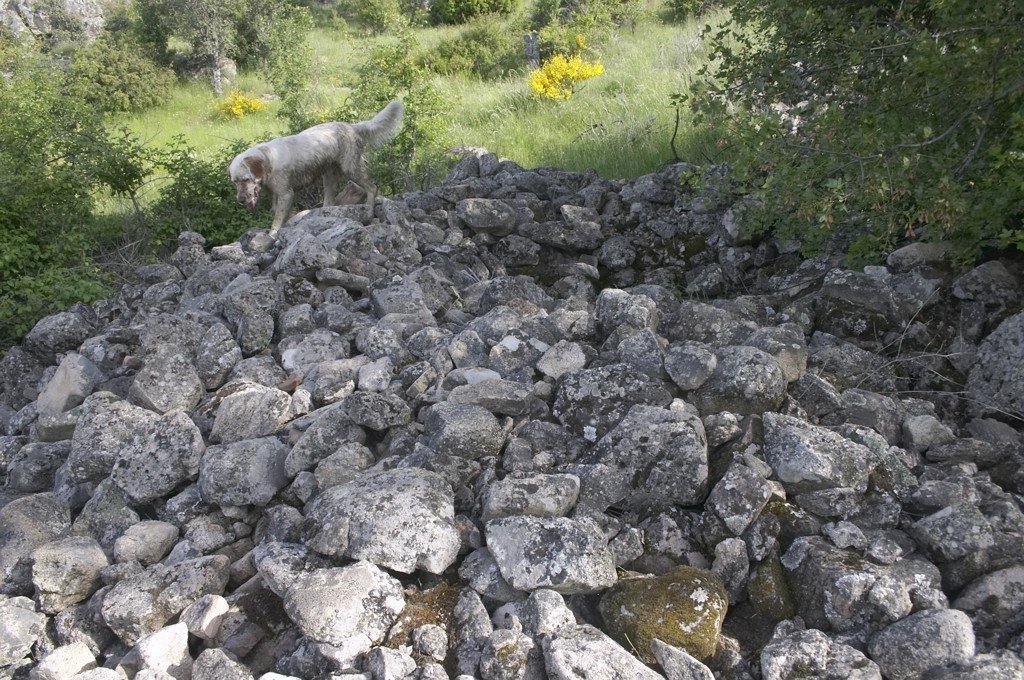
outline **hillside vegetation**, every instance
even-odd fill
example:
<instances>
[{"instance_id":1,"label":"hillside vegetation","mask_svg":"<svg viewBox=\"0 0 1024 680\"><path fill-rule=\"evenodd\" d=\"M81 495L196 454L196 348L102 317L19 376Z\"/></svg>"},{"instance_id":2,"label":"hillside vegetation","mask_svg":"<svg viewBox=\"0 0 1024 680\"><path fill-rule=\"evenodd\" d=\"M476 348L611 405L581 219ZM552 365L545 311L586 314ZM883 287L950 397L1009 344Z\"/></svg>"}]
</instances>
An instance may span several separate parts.
<instances>
[{"instance_id":1,"label":"hillside vegetation","mask_svg":"<svg viewBox=\"0 0 1024 680\"><path fill-rule=\"evenodd\" d=\"M104 33L89 43L71 17L58 17L53 33L31 44L0 38L4 77L0 84L0 253L0 348L19 338L41 314L102 296L141 262L157 257L186 229L201 232L210 244L230 242L248 228L267 226L266 208L252 215L238 207L223 168L234 154L252 143L332 119L365 120L396 95L407 103L402 134L370 158L371 172L386 194L421 188L439 180L453 160L451 148L481 146L526 166L547 165L625 179L652 172L673 160L732 164L730 192L756 195L744 228L798 242L806 253L825 247L841 247L854 262L874 262L895 245L918 238L953 241L960 260L969 261L994 248L1024 248L1024 119L1021 115L1022 9L1009 0L979 5L953 0L833 7L831 3L733 0L714 4L688 0L435 0L428 11L406 0L304 4L298 0L135 0L108 18ZM524 36L535 35L533 65L527 62ZM302 205L316 205L311 192Z\"/></svg>"}]
</instances>

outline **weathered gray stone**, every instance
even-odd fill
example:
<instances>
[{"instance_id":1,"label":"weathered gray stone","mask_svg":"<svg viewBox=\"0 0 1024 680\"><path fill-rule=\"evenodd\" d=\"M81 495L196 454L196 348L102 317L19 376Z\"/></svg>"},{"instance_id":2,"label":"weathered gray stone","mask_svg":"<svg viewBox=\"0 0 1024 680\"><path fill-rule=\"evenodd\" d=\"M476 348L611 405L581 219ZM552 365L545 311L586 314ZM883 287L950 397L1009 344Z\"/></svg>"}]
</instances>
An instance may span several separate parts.
<instances>
[{"instance_id":1,"label":"weathered gray stone","mask_svg":"<svg viewBox=\"0 0 1024 680\"><path fill-rule=\"evenodd\" d=\"M564 375L584 368L587 362L587 358L580 344L566 340L562 340L550 347L537 362L536 367L543 374L557 380Z\"/></svg>"},{"instance_id":2,"label":"weathered gray stone","mask_svg":"<svg viewBox=\"0 0 1024 680\"><path fill-rule=\"evenodd\" d=\"M961 558L976 551L991 547L995 540L992 526L978 507L969 501L965 501L944 508L915 522L910 529L910 533L933 555L939 560L948 561Z\"/></svg>"},{"instance_id":3,"label":"weathered gray stone","mask_svg":"<svg viewBox=\"0 0 1024 680\"><path fill-rule=\"evenodd\" d=\"M967 662L975 655L975 638L969 617L959 610L940 609L917 612L891 625L870 639L868 647L869 655L878 665L885 677L894 680L914 680L927 678L932 669L938 669L947 664Z\"/></svg>"},{"instance_id":4,"label":"weathered gray stone","mask_svg":"<svg viewBox=\"0 0 1024 680\"><path fill-rule=\"evenodd\" d=\"M219 554L180 562L172 565L156 564L135 575L121 580L106 593L102 607L102 615L108 626L126 643L133 644L143 635L158 630L198 598L206 594L220 594L228 583L229 559Z\"/></svg>"},{"instance_id":5,"label":"weathered gray stone","mask_svg":"<svg viewBox=\"0 0 1024 680\"><path fill-rule=\"evenodd\" d=\"M626 650L598 629L588 625L580 625L569 631L542 638L546 673L552 678L565 679L583 676L591 680L617 680L621 678L632 678L638 680L659 680L662 676L647 667Z\"/></svg>"},{"instance_id":6,"label":"weathered gray stone","mask_svg":"<svg viewBox=\"0 0 1024 680\"><path fill-rule=\"evenodd\" d=\"M793 680L809 677L861 680L881 680L882 677L876 664L852 647L832 640L822 632L816 629L794 630L787 621L778 627L773 637L761 652L762 674L765 680Z\"/></svg>"},{"instance_id":7,"label":"weathered gray stone","mask_svg":"<svg viewBox=\"0 0 1024 680\"><path fill-rule=\"evenodd\" d=\"M794 417L767 412L764 416L764 454L775 475L787 488L798 492L839 487L847 487L862 491L866 489L872 458L871 452L865 447L824 428L815 426Z\"/></svg>"},{"instance_id":8,"label":"weathered gray stone","mask_svg":"<svg viewBox=\"0 0 1024 680\"><path fill-rule=\"evenodd\" d=\"M28 676L30 680L68 680L72 678L78 678L80 674L96 668L96 660L89 648L82 641L58 647L46 655L30 672Z\"/></svg>"},{"instance_id":9,"label":"weathered gray stone","mask_svg":"<svg viewBox=\"0 0 1024 680\"><path fill-rule=\"evenodd\" d=\"M727 470L724 476L712 489L707 499L706 508L718 516L733 535L738 536L756 519L767 503L773 491L767 480L750 467L735 462Z\"/></svg>"},{"instance_id":10,"label":"weathered gray stone","mask_svg":"<svg viewBox=\"0 0 1024 680\"><path fill-rule=\"evenodd\" d=\"M196 659L192 667L192 680L253 680L253 675L245 666L230 658L221 648L210 648L202 651Z\"/></svg>"},{"instance_id":11,"label":"weathered gray stone","mask_svg":"<svg viewBox=\"0 0 1024 680\"><path fill-rule=\"evenodd\" d=\"M710 669L687 653L684 649L669 645L654 637L651 642L651 651L664 672L667 680L714 680L714 676Z\"/></svg>"},{"instance_id":12,"label":"weathered gray stone","mask_svg":"<svg viewBox=\"0 0 1024 680\"><path fill-rule=\"evenodd\" d=\"M559 474L547 475L544 474L521 478L510 477L490 483L483 495L481 514L481 521L486 522L492 519L517 515L528 515L538 517L553 517L564 516L571 510L579 496L580 486L580 479L570 474Z\"/></svg>"},{"instance_id":13,"label":"weathered gray stone","mask_svg":"<svg viewBox=\"0 0 1024 680\"><path fill-rule=\"evenodd\" d=\"M205 445L200 431L188 416L181 412L172 412L154 420L147 420L144 429L137 430L131 442L120 451L111 470L111 478L133 504L147 503L169 494L177 487L195 478L199 471L200 460L205 450Z\"/></svg>"},{"instance_id":14,"label":"weathered gray stone","mask_svg":"<svg viewBox=\"0 0 1024 680\"><path fill-rule=\"evenodd\" d=\"M520 416L529 412L534 396L532 385L501 379L485 379L452 389L448 397L448 403L480 406L495 414L511 416Z\"/></svg>"},{"instance_id":15,"label":"weathered gray stone","mask_svg":"<svg viewBox=\"0 0 1024 680\"><path fill-rule=\"evenodd\" d=\"M492 520L486 524L487 545L495 559L504 578L516 589L530 591L545 587L566 594L594 592L610 586L616 579L614 564L607 548L607 540L596 523L588 518L540 518L518 516Z\"/></svg>"},{"instance_id":16,"label":"weathered gray stone","mask_svg":"<svg viewBox=\"0 0 1024 680\"><path fill-rule=\"evenodd\" d=\"M109 476L116 460L129 447L133 445L135 438L140 432L151 430L160 418L151 411L132 405L109 392L98 392L87 398L81 408L81 414L72 439L72 445L66 465L67 478L70 483L98 482Z\"/></svg>"},{"instance_id":17,"label":"weathered gray stone","mask_svg":"<svg viewBox=\"0 0 1024 680\"><path fill-rule=\"evenodd\" d=\"M24 347L46 362L52 364L56 354L75 349L93 333L93 326L83 315L76 312L67 311L49 315L40 319L26 335L23 340Z\"/></svg>"},{"instance_id":18,"label":"weathered gray stone","mask_svg":"<svg viewBox=\"0 0 1024 680\"><path fill-rule=\"evenodd\" d=\"M44 634L46 623L46 615L36 611L35 605L30 599L23 597L13 597L11 598L0 598L0 666L15 663L27 656L38 638Z\"/></svg>"},{"instance_id":19,"label":"weathered gray stone","mask_svg":"<svg viewBox=\"0 0 1024 680\"><path fill-rule=\"evenodd\" d=\"M439 403L428 409L424 424L424 434L428 437L427 445L437 453L463 457L473 460L487 456L493 456L498 454L504 442L504 433L494 415L482 406L464 404Z\"/></svg>"},{"instance_id":20,"label":"weathered gray stone","mask_svg":"<svg viewBox=\"0 0 1024 680\"><path fill-rule=\"evenodd\" d=\"M145 360L145 365L136 375L129 391L130 400L143 407L161 414L173 411L191 411L199 402L205 392L205 387L190 359L175 345L160 345Z\"/></svg>"},{"instance_id":21,"label":"weathered gray stone","mask_svg":"<svg viewBox=\"0 0 1024 680\"><path fill-rule=\"evenodd\" d=\"M321 553L365 560L406 574L421 569L438 574L448 568L456 559L461 543L455 523L454 502L451 488L441 475L417 468L399 468L365 474L348 484L332 487L316 498L307 509L306 516L310 526L307 544Z\"/></svg>"},{"instance_id":22,"label":"weathered gray stone","mask_svg":"<svg viewBox=\"0 0 1024 680\"><path fill-rule=\"evenodd\" d=\"M506 629L498 629L491 634L481 649L480 676L483 680L541 680L545 678L543 657L540 650L531 637L520 632Z\"/></svg>"},{"instance_id":23,"label":"weathered gray stone","mask_svg":"<svg viewBox=\"0 0 1024 680\"><path fill-rule=\"evenodd\" d=\"M277 492L289 482L284 472L284 460L288 450L286 445L271 436L209 447L203 455L200 465L198 483L205 501L222 505L267 505Z\"/></svg>"},{"instance_id":24,"label":"weathered gray stone","mask_svg":"<svg viewBox=\"0 0 1024 680\"><path fill-rule=\"evenodd\" d=\"M283 598L286 613L302 633L313 640L334 645L341 645L354 636L364 636L374 643L380 642L405 606L405 600L400 583L395 579L368 562L360 561L343 568L322 569L298 576Z\"/></svg>"},{"instance_id":25,"label":"weathered gray stone","mask_svg":"<svg viewBox=\"0 0 1024 680\"><path fill-rule=\"evenodd\" d=\"M231 371L243 358L242 350L226 326L222 324L213 324L205 332L197 350L196 369L206 389L216 389L223 385Z\"/></svg>"},{"instance_id":26,"label":"weathered gray stone","mask_svg":"<svg viewBox=\"0 0 1024 680\"><path fill-rule=\"evenodd\" d=\"M717 356L711 347L703 343L695 342L671 344L666 351L664 359L664 367L671 379L681 390L690 391L697 389L711 376L717 365Z\"/></svg>"},{"instance_id":27,"label":"weathered gray stone","mask_svg":"<svg viewBox=\"0 0 1024 680\"><path fill-rule=\"evenodd\" d=\"M603 464L626 471L633 491L629 499L633 503L651 502L657 504L694 505L702 501L706 493L708 472L707 441L701 420L691 412L685 410L685 404L677 401L670 409L641 405L633 406L620 421L599 440L591 451L581 462Z\"/></svg>"},{"instance_id":28,"label":"weathered gray stone","mask_svg":"<svg viewBox=\"0 0 1024 680\"><path fill-rule=\"evenodd\" d=\"M972 409L979 414L1004 410L1019 414L1024 412L1024 311L1004 320L979 346L977 361L971 369L968 378L967 389L972 401Z\"/></svg>"},{"instance_id":29,"label":"weathered gray stone","mask_svg":"<svg viewBox=\"0 0 1024 680\"><path fill-rule=\"evenodd\" d=\"M166 522L154 520L146 520L133 525L117 538L113 545L113 554L116 562L126 562L137 561L144 566L154 564L162 559L177 541L179 533L178 527Z\"/></svg>"},{"instance_id":30,"label":"weathered gray stone","mask_svg":"<svg viewBox=\"0 0 1024 680\"><path fill-rule=\"evenodd\" d=\"M345 407L348 418L355 424L377 431L385 430L391 427L408 424L411 420L411 412L408 405L399 397L391 394L386 394L363 392L356 392L345 399Z\"/></svg>"},{"instance_id":31,"label":"weathered gray stone","mask_svg":"<svg viewBox=\"0 0 1024 680\"><path fill-rule=\"evenodd\" d=\"M40 414L58 414L80 405L106 377L94 363L85 357L75 352L69 352L62 360L53 376L49 380L37 399L37 407Z\"/></svg>"},{"instance_id":32,"label":"weathered gray stone","mask_svg":"<svg viewBox=\"0 0 1024 680\"><path fill-rule=\"evenodd\" d=\"M671 401L671 397L660 382L638 373L622 363L608 366L582 370L566 375L560 380L552 412L561 423L577 434L592 442L603 436L617 424L634 405L641 404L656 406L667 406Z\"/></svg>"},{"instance_id":33,"label":"weathered gray stone","mask_svg":"<svg viewBox=\"0 0 1024 680\"><path fill-rule=\"evenodd\" d=\"M142 668L164 673L176 680L188 680L192 679L193 661L189 653L188 642L188 629L184 623L179 622L140 637L134 648L134 652L138 657Z\"/></svg>"},{"instance_id":34,"label":"weathered gray stone","mask_svg":"<svg viewBox=\"0 0 1024 680\"><path fill-rule=\"evenodd\" d=\"M217 394L221 395L210 437L212 442L227 444L244 440L269 436L275 432L293 415L291 411L292 399L289 394L279 389L249 382L231 383Z\"/></svg>"},{"instance_id":35,"label":"weathered gray stone","mask_svg":"<svg viewBox=\"0 0 1024 680\"><path fill-rule=\"evenodd\" d=\"M11 595L30 593L32 586L32 561L30 555L35 550L70 533L70 515L68 506L51 493L39 493L16 499L0 508L0 594Z\"/></svg>"},{"instance_id":36,"label":"weathered gray stone","mask_svg":"<svg viewBox=\"0 0 1024 680\"><path fill-rule=\"evenodd\" d=\"M36 598L42 610L52 615L88 598L101 587L100 570L110 564L100 545L91 537L75 536L54 541L32 551L32 582L36 591Z\"/></svg>"},{"instance_id":37,"label":"weathered gray stone","mask_svg":"<svg viewBox=\"0 0 1024 680\"><path fill-rule=\"evenodd\" d=\"M717 350L715 367L711 374L691 395L693 402L702 413L728 411L739 414L757 414L777 408L784 397L787 381L778 359L758 348L745 346L728 346Z\"/></svg>"}]
</instances>

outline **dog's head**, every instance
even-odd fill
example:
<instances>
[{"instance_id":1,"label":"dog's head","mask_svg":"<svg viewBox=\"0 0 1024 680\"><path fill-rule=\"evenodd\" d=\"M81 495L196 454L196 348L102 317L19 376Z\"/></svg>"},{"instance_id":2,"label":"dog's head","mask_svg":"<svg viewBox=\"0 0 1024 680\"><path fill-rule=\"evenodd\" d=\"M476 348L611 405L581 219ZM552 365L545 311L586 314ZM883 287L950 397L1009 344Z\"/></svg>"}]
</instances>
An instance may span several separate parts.
<instances>
[{"instance_id":1,"label":"dog's head","mask_svg":"<svg viewBox=\"0 0 1024 680\"><path fill-rule=\"evenodd\" d=\"M255 210L259 196L266 174L266 162L262 153L253 150L249 150L235 157L228 169L229 176L236 186L236 201L251 210Z\"/></svg>"}]
</instances>

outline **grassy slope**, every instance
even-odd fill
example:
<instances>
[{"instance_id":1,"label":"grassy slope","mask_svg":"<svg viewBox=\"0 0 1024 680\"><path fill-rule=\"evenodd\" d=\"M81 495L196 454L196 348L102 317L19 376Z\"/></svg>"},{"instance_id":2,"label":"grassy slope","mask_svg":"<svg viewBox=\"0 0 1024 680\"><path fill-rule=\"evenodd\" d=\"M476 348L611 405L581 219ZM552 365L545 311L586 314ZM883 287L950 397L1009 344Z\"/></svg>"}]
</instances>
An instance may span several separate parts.
<instances>
[{"instance_id":1,"label":"grassy slope","mask_svg":"<svg viewBox=\"0 0 1024 680\"><path fill-rule=\"evenodd\" d=\"M482 146L525 166L550 165L574 170L595 169L603 176L629 178L655 170L672 158L669 142L672 133L674 113L668 95L685 90L705 58L699 41L699 24L664 24L653 17L633 31L619 32L598 50L606 70L602 76L587 82L571 100L558 102L529 99L525 73L491 82L456 77L436 77L436 84L446 100L453 102L448 141L450 146ZM213 110L218 99L203 82L178 85L171 103L141 115L112 121L114 126L125 126L150 143L163 145L179 134L198 149L221 145L231 139L261 139L279 135L284 129L273 100L267 110L236 122L221 121ZM319 28L310 35L318 63L314 86L327 103L342 102L354 77L354 69L376 43L387 38L358 36ZM703 135L689 129L683 119L677 149L685 160L705 161L714 154ZM272 95L269 85L257 74L243 73L235 87L249 93ZM456 27L417 30L417 38L424 50L457 31Z\"/></svg>"}]
</instances>

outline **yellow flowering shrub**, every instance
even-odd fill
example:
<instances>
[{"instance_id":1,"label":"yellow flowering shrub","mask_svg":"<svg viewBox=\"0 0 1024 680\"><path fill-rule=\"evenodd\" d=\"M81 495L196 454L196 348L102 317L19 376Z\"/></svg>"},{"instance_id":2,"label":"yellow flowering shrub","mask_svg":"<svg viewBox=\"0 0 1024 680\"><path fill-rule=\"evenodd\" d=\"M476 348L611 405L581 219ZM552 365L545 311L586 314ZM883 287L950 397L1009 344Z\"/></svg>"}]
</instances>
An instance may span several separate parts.
<instances>
[{"instance_id":1,"label":"yellow flowering shrub","mask_svg":"<svg viewBox=\"0 0 1024 680\"><path fill-rule=\"evenodd\" d=\"M541 67L531 72L529 76L529 84L533 96L557 100L570 98L574 94L577 83L601 75L604 71L603 65L598 61L587 61L579 54L566 55L557 54L542 63ZM582 50L584 46L582 36L577 36L577 45Z\"/></svg>"},{"instance_id":2,"label":"yellow flowering shrub","mask_svg":"<svg viewBox=\"0 0 1024 680\"><path fill-rule=\"evenodd\" d=\"M217 110L221 115L224 120L236 120L266 108L266 104L259 98L245 94L237 90L232 90L230 94L217 104Z\"/></svg>"}]
</instances>

